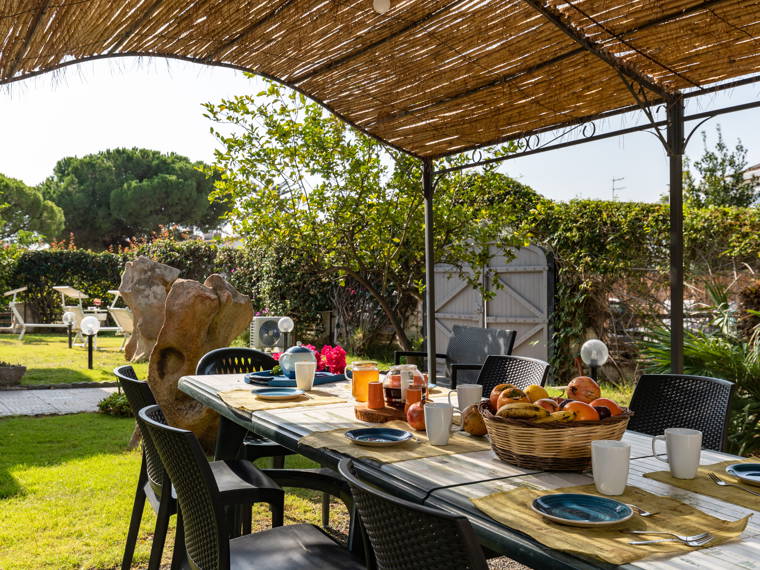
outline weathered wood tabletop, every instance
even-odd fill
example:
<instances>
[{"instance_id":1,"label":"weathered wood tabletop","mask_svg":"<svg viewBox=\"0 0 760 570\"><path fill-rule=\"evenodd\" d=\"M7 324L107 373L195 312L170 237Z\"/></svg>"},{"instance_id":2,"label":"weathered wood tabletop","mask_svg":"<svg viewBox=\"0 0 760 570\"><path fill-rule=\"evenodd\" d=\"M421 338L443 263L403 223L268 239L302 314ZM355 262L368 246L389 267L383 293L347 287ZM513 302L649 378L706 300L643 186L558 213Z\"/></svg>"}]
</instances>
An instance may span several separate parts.
<instances>
[{"instance_id":1,"label":"weathered wood tabletop","mask_svg":"<svg viewBox=\"0 0 760 570\"><path fill-rule=\"evenodd\" d=\"M586 473L541 472L524 469L502 462L491 450L454 455L440 456L383 464L364 459L356 460L364 477L396 495L468 517L484 546L536 568L604 568L609 566L593 559L582 559L547 548L525 535L502 525L476 509L470 499L510 489L525 483L548 490L593 482L591 475ZM347 398L347 403L243 413L231 409L218 397L218 392L247 386L241 374L230 375L186 376L180 380L179 389L218 412L224 418L216 454L222 458L238 447L246 429L265 436L328 467L334 467L343 456L331 450L305 447L298 444L300 438L313 432L352 426L360 422L355 418L349 385L344 382L319 386L319 390ZM701 495L644 477L644 473L662 470L666 465L652 457L651 436L626 431L623 439L632 445L629 484L656 494L675 498L714 516L729 520L738 519L754 511L707 496ZM760 516L755 516L750 521L740 540L675 556L651 558L631 564L626 568L668 569L689 568L760 568ZM703 450L700 463L707 464L733 459L731 455ZM448 390L443 389L432 395L432 400L446 400Z\"/></svg>"}]
</instances>

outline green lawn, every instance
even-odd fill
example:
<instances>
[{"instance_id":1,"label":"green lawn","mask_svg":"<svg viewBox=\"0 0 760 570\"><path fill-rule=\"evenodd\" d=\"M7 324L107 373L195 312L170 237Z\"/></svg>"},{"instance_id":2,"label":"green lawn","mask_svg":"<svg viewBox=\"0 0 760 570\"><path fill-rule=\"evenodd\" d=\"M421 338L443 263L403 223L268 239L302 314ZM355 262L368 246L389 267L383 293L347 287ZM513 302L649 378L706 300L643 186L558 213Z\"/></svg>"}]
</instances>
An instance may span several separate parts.
<instances>
[{"instance_id":1,"label":"green lawn","mask_svg":"<svg viewBox=\"0 0 760 570\"><path fill-rule=\"evenodd\" d=\"M87 369L87 348L75 346L69 349L66 336L62 334L27 334L21 342L16 335L2 334L0 338L0 353L2 360L27 366L27 371L22 380L22 385L57 384L62 383L114 381L113 368L125 364L124 353L118 350L123 339L109 334L98 335L98 348L93 355L93 370ZM147 363L133 364L139 377L144 378L147 374Z\"/></svg>"},{"instance_id":2,"label":"green lawn","mask_svg":"<svg viewBox=\"0 0 760 570\"><path fill-rule=\"evenodd\" d=\"M5 570L54 569L109 569L119 567L128 525L140 462L140 452L125 450L135 421L94 414L79 414L66 416L0 419L0 556L0 568ZM320 494L302 491L297 494L289 493L286 500L286 524L305 521L318 524L320 513ZM135 556L134 567L146 569L155 517L147 505ZM332 524L343 531L346 524L345 509L333 508ZM253 517L258 529L268 525L268 513L260 506ZM287 457L287 467L312 466L307 460L297 457ZM166 549L165 563L169 561L171 547Z\"/></svg>"}]
</instances>

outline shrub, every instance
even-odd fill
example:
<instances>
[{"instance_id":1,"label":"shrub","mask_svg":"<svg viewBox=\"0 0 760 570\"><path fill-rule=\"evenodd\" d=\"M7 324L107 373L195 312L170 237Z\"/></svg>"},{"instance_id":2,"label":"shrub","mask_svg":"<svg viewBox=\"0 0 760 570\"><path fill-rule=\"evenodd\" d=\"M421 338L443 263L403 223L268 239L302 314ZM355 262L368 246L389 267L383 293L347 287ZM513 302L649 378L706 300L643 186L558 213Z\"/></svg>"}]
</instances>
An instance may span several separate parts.
<instances>
[{"instance_id":1,"label":"shrub","mask_svg":"<svg viewBox=\"0 0 760 570\"><path fill-rule=\"evenodd\" d=\"M124 393L116 392L111 394L99 402L98 406L100 413L117 417L133 417L134 415Z\"/></svg>"},{"instance_id":2,"label":"shrub","mask_svg":"<svg viewBox=\"0 0 760 570\"><path fill-rule=\"evenodd\" d=\"M740 310L738 324L739 329L745 338L749 338L752 334L753 330L760 324L760 279L752 284L742 289L739 293Z\"/></svg>"},{"instance_id":3,"label":"shrub","mask_svg":"<svg viewBox=\"0 0 760 570\"><path fill-rule=\"evenodd\" d=\"M144 255L155 261L171 266L180 270L180 278L197 280L202 283L210 275L218 272L216 262L218 249L217 245L199 240L176 241L169 239L161 239L138 247L133 253L134 257Z\"/></svg>"}]
</instances>

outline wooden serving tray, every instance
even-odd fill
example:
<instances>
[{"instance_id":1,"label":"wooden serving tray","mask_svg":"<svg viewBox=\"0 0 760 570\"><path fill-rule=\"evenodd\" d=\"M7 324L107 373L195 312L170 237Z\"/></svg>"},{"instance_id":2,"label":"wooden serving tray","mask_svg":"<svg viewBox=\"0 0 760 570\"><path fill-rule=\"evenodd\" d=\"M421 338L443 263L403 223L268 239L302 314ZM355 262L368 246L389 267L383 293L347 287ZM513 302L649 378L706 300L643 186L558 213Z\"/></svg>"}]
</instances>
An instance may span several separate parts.
<instances>
[{"instance_id":1,"label":"wooden serving tray","mask_svg":"<svg viewBox=\"0 0 760 570\"><path fill-rule=\"evenodd\" d=\"M371 409L367 407L366 403L355 404L355 414L357 419L371 423L383 423L394 420L407 420L403 411L389 406L381 409Z\"/></svg>"}]
</instances>

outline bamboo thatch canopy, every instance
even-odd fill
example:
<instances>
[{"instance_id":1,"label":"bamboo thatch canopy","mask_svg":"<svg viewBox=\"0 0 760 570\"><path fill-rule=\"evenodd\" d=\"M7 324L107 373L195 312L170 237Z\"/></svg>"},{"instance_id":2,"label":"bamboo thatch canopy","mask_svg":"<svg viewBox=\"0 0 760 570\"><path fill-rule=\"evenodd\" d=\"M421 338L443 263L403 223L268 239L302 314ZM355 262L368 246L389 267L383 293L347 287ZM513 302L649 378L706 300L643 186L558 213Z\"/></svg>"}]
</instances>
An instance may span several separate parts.
<instances>
[{"instance_id":1,"label":"bamboo thatch canopy","mask_svg":"<svg viewBox=\"0 0 760 570\"><path fill-rule=\"evenodd\" d=\"M608 114L641 102L666 100L675 93L699 90L732 79L760 73L760 0L391 0L391 9L384 15L374 12L371 0L0 0L0 83L7 83L89 59L131 55L172 57L248 70L280 81L302 91L360 129L418 157L441 156Z\"/></svg>"}]
</instances>

